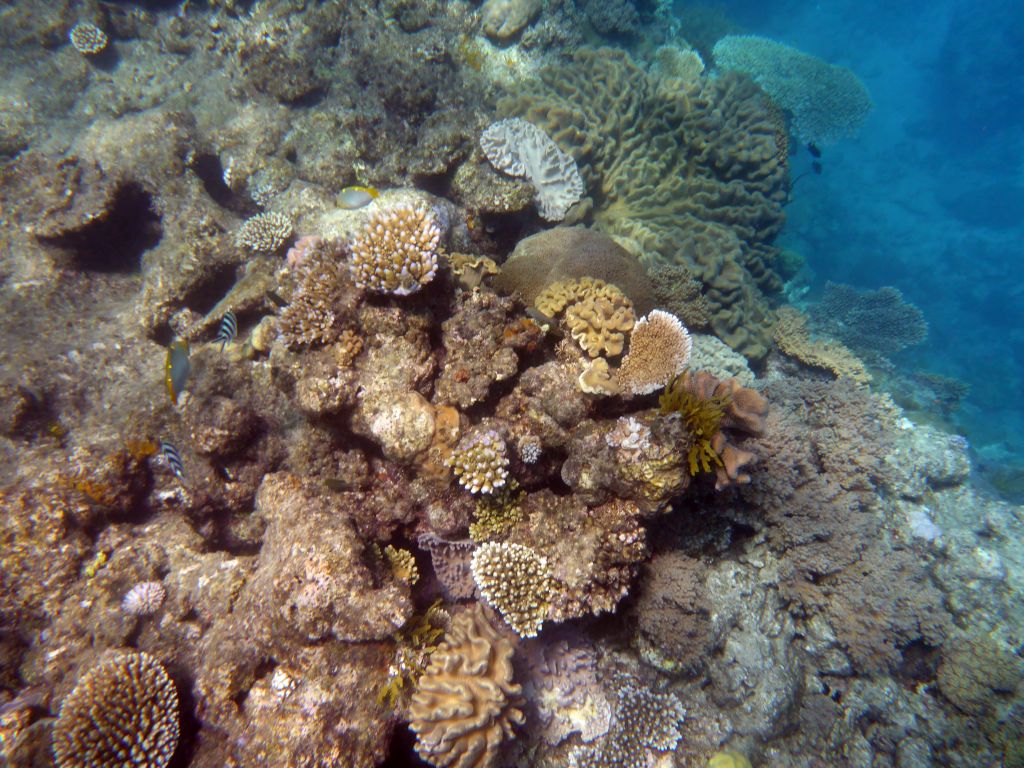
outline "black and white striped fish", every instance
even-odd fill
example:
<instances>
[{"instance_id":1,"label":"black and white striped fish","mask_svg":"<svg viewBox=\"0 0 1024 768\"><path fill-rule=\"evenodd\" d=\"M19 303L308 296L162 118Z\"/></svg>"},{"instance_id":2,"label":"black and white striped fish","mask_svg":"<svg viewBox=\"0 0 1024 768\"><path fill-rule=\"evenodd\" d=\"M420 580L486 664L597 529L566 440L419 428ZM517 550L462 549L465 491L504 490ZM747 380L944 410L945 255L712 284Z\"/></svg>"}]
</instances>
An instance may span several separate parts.
<instances>
[{"instance_id":1,"label":"black and white striped fish","mask_svg":"<svg viewBox=\"0 0 1024 768\"><path fill-rule=\"evenodd\" d=\"M179 480L184 480L184 467L182 459L179 452L172 444L165 440L160 440L160 449L162 454L172 471Z\"/></svg>"},{"instance_id":2,"label":"black and white striped fish","mask_svg":"<svg viewBox=\"0 0 1024 768\"><path fill-rule=\"evenodd\" d=\"M228 311L224 316L217 336L214 342L221 341L221 351L223 352L227 344L234 340L237 334L237 317L233 311Z\"/></svg>"}]
</instances>

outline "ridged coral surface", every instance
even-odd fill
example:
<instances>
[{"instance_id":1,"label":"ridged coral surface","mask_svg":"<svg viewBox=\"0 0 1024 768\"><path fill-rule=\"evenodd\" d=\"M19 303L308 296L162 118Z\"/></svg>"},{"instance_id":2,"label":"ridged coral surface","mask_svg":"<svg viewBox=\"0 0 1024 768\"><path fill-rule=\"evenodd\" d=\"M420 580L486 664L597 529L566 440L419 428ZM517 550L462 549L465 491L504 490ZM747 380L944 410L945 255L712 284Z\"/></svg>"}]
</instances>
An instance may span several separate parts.
<instances>
[{"instance_id":1,"label":"ridged coral surface","mask_svg":"<svg viewBox=\"0 0 1024 768\"><path fill-rule=\"evenodd\" d=\"M146 653L130 651L113 653L83 675L73 690L64 700L53 732L53 752L58 768L162 768L170 762L177 745L179 733L178 697L174 685L158 660Z\"/></svg>"},{"instance_id":2,"label":"ridged coral surface","mask_svg":"<svg viewBox=\"0 0 1024 768\"><path fill-rule=\"evenodd\" d=\"M411 727L416 736L416 752L427 762L439 768L491 768L497 765L502 745L513 737L513 728L525 721L519 702L521 687L513 681L512 656L515 647L491 627L479 609L470 609L453 618L444 641L432 655L410 704Z\"/></svg>"}]
</instances>

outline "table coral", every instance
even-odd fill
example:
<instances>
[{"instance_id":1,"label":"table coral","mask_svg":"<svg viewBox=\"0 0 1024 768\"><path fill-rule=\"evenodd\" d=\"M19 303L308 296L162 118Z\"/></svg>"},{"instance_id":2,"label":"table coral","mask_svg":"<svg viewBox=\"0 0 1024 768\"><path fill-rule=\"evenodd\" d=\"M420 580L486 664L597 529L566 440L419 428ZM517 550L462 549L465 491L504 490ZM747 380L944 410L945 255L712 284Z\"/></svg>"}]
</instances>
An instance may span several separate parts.
<instances>
[{"instance_id":1,"label":"table coral","mask_svg":"<svg viewBox=\"0 0 1024 768\"><path fill-rule=\"evenodd\" d=\"M783 307L778 310L773 336L775 343L782 352L808 366L826 370L839 378L847 378L858 383L865 384L871 381L872 377L860 359L844 345L835 341L812 338L807 326L808 320L804 314L792 307Z\"/></svg>"}]
</instances>

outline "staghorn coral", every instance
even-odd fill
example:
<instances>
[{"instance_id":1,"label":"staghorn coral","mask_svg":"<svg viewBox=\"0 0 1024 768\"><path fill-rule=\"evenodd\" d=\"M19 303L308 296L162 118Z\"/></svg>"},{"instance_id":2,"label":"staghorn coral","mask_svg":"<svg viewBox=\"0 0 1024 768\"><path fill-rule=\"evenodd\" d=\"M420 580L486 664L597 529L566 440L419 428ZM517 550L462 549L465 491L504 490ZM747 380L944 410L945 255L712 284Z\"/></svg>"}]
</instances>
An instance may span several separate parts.
<instances>
[{"instance_id":1,"label":"staghorn coral","mask_svg":"<svg viewBox=\"0 0 1024 768\"><path fill-rule=\"evenodd\" d=\"M580 49L569 64L548 67L533 81L499 103L501 114L518 115L542 127L561 147L576 157L594 204L594 222L647 264L684 264L704 285L716 333L748 358L762 358L768 351L768 309L764 294L780 291L783 282L773 268L776 250L770 243L782 227L787 171L777 156L776 130L766 98L749 79L733 74L686 83L670 78L671 86L662 88L657 74L648 76L622 50Z\"/></svg>"},{"instance_id":2,"label":"staghorn coral","mask_svg":"<svg viewBox=\"0 0 1024 768\"><path fill-rule=\"evenodd\" d=\"M424 207L398 204L375 213L363 231L351 243L351 269L354 282L359 288L402 296L415 293L432 280L436 272L441 231L430 212Z\"/></svg>"},{"instance_id":3,"label":"staghorn coral","mask_svg":"<svg viewBox=\"0 0 1024 768\"><path fill-rule=\"evenodd\" d=\"M584 191L583 183L573 158L561 150L541 129L525 120L516 118L501 120L491 125L481 134L480 145L488 159L494 167L510 175L528 178L536 190L536 201L540 215L547 221L560 221L564 219L569 208L580 200Z\"/></svg>"},{"instance_id":4,"label":"staghorn coral","mask_svg":"<svg viewBox=\"0 0 1024 768\"><path fill-rule=\"evenodd\" d=\"M474 494L490 494L505 485L508 474L507 467L509 462L505 442L498 433L492 430L477 431L461 441L446 462L452 469L462 486Z\"/></svg>"},{"instance_id":5,"label":"staghorn coral","mask_svg":"<svg viewBox=\"0 0 1024 768\"><path fill-rule=\"evenodd\" d=\"M410 585L415 585L419 579L419 571L413 553L408 550L388 545L383 549L383 554L388 563L395 578Z\"/></svg>"},{"instance_id":6,"label":"staghorn coral","mask_svg":"<svg viewBox=\"0 0 1024 768\"><path fill-rule=\"evenodd\" d=\"M525 720L519 705L521 687L513 682L513 645L492 628L477 606L454 617L443 642L432 654L410 703L410 727L417 736L415 747L419 756L437 768L493 768L497 763L502 745L513 737L513 728Z\"/></svg>"},{"instance_id":7,"label":"staghorn coral","mask_svg":"<svg viewBox=\"0 0 1024 768\"><path fill-rule=\"evenodd\" d=\"M238 230L236 238L239 245L255 253L266 254L272 254L278 251L293 234L292 224L289 218L282 214L274 212L265 212L247 219Z\"/></svg>"},{"instance_id":8,"label":"staghorn coral","mask_svg":"<svg viewBox=\"0 0 1024 768\"><path fill-rule=\"evenodd\" d=\"M71 693L64 699L53 733L53 752L58 768L162 768L170 762L177 745L179 733L178 697L174 685L158 660L146 652L113 652L82 676Z\"/></svg>"},{"instance_id":9,"label":"staghorn coral","mask_svg":"<svg viewBox=\"0 0 1024 768\"><path fill-rule=\"evenodd\" d=\"M777 313L777 319L773 333L774 340L781 352L812 368L822 369L831 372L836 378L845 378L860 384L865 384L871 381L872 377L863 364L846 346L838 342L812 338L807 326L808 322L807 317L797 309L790 307L781 307Z\"/></svg>"},{"instance_id":10,"label":"staghorn coral","mask_svg":"<svg viewBox=\"0 0 1024 768\"><path fill-rule=\"evenodd\" d=\"M535 637L547 615L552 592L551 573L546 559L528 547L518 544L488 542L480 545L472 556L472 573L478 588L487 603L496 609L508 625L521 637Z\"/></svg>"},{"instance_id":11,"label":"staghorn coral","mask_svg":"<svg viewBox=\"0 0 1024 768\"><path fill-rule=\"evenodd\" d=\"M771 39L750 35L726 35L715 44L713 54L716 65L722 69L740 71L752 77L776 103L792 115L794 130L801 141L828 144L856 133L873 106L868 90L855 74L847 68L836 66Z\"/></svg>"},{"instance_id":12,"label":"staghorn coral","mask_svg":"<svg viewBox=\"0 0 1024 768\"><path fill-rule=\"evenodd\" d=\"M897 288L886 286L874 291L859 291L851 286L828 282L821 300L810 309L810 316L817 329L835 338L855 350L872 354L887 355L925 341L928 331L928 325L920 309L904 300L902 294Z\"/></svg>"}]
</instances>

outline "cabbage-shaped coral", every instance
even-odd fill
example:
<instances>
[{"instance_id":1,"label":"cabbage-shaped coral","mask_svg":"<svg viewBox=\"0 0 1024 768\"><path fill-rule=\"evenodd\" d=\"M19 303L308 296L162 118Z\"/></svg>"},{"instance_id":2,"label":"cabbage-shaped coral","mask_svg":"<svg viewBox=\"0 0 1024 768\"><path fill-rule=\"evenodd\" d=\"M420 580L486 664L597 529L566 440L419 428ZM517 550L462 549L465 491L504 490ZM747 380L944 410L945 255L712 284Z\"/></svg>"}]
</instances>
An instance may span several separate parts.
<instances>
[{"instance_id":1,"label":"cabbage-shaped coral","mask_svg":"<svg viewBox=\"0 0 1024 768\"><path fill-rule=\"evenodd\" d=\"M713 54L717 67L740 71L753 78L775 102L792 115L794 129L801 141L827 144L855 133L866 118L873 105L866 87L851 70L831 64L771 39L749 35L728 35L719 40L714 47Z\"/></svg>"},{"instance_id":2,"label":"cabbage-shaped coral","mask_svg":"<svg viewBox=\"0 0 1024 768\"><path fill-rule=\"evenodd\" d=\"M351 268L353 279L358 287L378 292L405 296L416 292L432 280L436 272L441 231L433 217L425 208L401 204L377 212L360 235L351 244Z\"/></svg>"},{"instance_id":3,"label":"cabbage-shaped coral","mask_svg":"<svg viewBox=\"0 0 1024 768\"><path fill-rule=\"evenodd\" d=\"M513 644L494 631L478 607L455 616L440 646L433 652L410 703L411 727L417 737L415 748L420 757L437 768L489 768L496 765L501 745L512 737L514 726L525 720L518 701L521 687L513 682Z\"/></svg>"}]
</instances>

